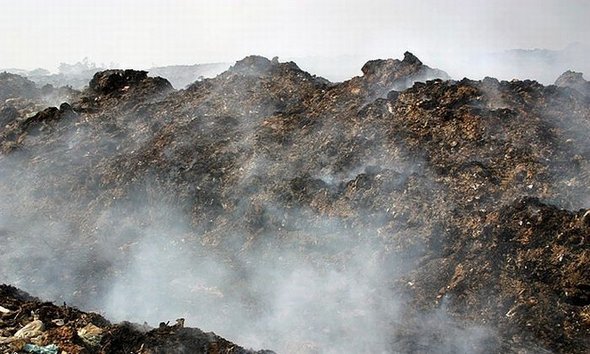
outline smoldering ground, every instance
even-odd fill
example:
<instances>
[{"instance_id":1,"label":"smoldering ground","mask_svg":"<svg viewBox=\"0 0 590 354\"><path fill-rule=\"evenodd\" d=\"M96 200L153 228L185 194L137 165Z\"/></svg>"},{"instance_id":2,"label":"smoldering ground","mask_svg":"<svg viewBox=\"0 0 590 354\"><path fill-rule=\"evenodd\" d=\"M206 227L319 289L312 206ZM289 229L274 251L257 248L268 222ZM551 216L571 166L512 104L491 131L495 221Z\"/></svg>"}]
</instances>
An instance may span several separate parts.
<instances>
[{"instance_id":1,"label":"smoldering ground","mask_svg":"<svg viewBox=\"0 0 590 354\"><path fill-rule=\"evenodd\" d=\"M204 80L188 90L142 104L116 104L98 117L88 114L73 123L59 122L44 134L26 136L22 148L2 157L0 163L2 182L2 236L5 246L1 278L45 298L103 311L110 319L156 323L185 317L188 325L210 330L246 346L271 348L281 352L386 352L424 350L455 352L488 352L501 348L493 326L457 320L461 301L439 288L425 293L434 300L422 309L413 308L413 278L406 276L419 266L444 264L444 255L456 235L446 229L443 221L453 219L461 206L449 196L448 180L437 178L424 150L411 150L413 141L391 133L392 125L401 123L424 128L435 115L415 113L432 108L424 89L445 93L472 92L468 84L433 82L417 85L412 91L372 103L362 102L344 86L333 88L302 73L291 64L274 68L267 59L250 58L241 64L254 73L245 75L237 69L215 80ZM329 103L317 116L309 117L302 102L313 101L316 90L352 101ZM451 151L460 143L443 140L433 149ZM503 135L502 140L521 142L517 136ZM411 111L398 116L393 113L409 107ZM426 144L440 137L432 136L419 143ZM296 93L298 100L289 100L289 91ZM266 75L257 76L260 63ZM515 104L506 99L502 107Z\"/></svg>"},{"instance_id":2,"label":"smoldering ground","mask_svg":"<svg viewBox=\"0 0 590 354\"><path fill-rule=\"evenodd\" d=\"M392 352L390 337L400 323L404 299L391 289L393 283L419 254L408 254L398 258L388 255L376 240L378 231L349 225L338 218L325 218L306 211L290 210L271 204L263 205L267 221L262 225L264 232L239 234L235 228L208 231L200 227L195 228L182 210L163 202L168 199L164 191L146 187L152 193L132 196L132 202L115 203L105 210L94 209L95 216L81 215L77 202L43 184L42 191L32 188L40 178L49 181L59 177L64 170L52 170L51 163L34 173L30 170L13 173L20 168L14 163L10 178L4 177L2 212L3 242L2 279L44 298L61 301L100 311L113 320L131 320L156 326L158 322L184 317L189 325L211 330L243 345L258 348L269 348L282 352ZM233 223L232 218L247 211L239 210L226 218ZM251 205L251 199L239 204Z\"/></svg>"},{"instance_id":3,"label":"smoldering ground","mask_svg":"<svg viewBox=\"0 0 590 354\"><path fill-rule=\"evenodd\" d=\"M308 220L313 226L297 231L307 238L290 246L271 240L259 241L249 250L238 251L237 255L220 249L200 245L203 241L170 206L156 205L148 209L136 207L135 212L123 219L106 211L97 224L102 226L97 239L101 241L83 252L70 244L80 241L67 238L67 232L35 215L14 233L11 225L4 224L24 244L7 243L10 257L3 259L3 279L46 298L82 304L87 308L99 310L113 320L147 321L151 325L181 317L186 319L188 325L206 328L243 345L258 348L269 348L282 352L393 352L390 339L397 326L401 326L404 300L402 295L393 295L392 282L407 266L399 263L409 260L392 258L370 241L376 230L350 231L338 220ZM458 337L472 348L479 348L481 337L472 335ZM241 237L224 234L220 237L240 240L234 249L243 247ZM464 345L459 343L449 344L449 353ZM109 264L103 269L97 268L101 261ZM482 329L485 338L494 334ZM460 326L454 323L453 331L459 330ZM101 225L106 216L109 225ZM275 235L260 235L267 239Z\"/></svg>"},{"instance_id":4,"label":"smoldering ground","mask_svg":"<svg viewBox=\"0 0 590 354\"><path fill-rule=\"evenodd\" d=\"M162 203L145 203L149 200L166 200L165 196L135 197L136 202L113 206L97 215L91 225L76 226L66 202L57 208L62 215L51 215L45 218L34 211L40 200L26 190L26 180L22 180L25 186L17 192L9 205L2 205L5 253L2 259L2 279L41 296L102 311L113 320L147 321L150 325L180 317L186 318L188 325L208 329L246 346L275 349L280 352L392 352L390 337L400 323L404 298L391 290L392 283L408 266L403 264L418 254L399 259L390 257L375 241L377 230L351 229L342 220L320 218L297 211L289 211L291 224L283 227L297 229L281 235L285 237L299 236L286 242L270 232L254 236L249 246L245 235L231 235L234 230L211 232L195 231L181 211ZM74 230L87 229L94 225L93 241L84 242ZM279 208L268 205L270 213L284 214ZM211 247L210 242L221 242L224 247ZM10 208L19 203L26 210Z\"/></svg>"}]
</instances>

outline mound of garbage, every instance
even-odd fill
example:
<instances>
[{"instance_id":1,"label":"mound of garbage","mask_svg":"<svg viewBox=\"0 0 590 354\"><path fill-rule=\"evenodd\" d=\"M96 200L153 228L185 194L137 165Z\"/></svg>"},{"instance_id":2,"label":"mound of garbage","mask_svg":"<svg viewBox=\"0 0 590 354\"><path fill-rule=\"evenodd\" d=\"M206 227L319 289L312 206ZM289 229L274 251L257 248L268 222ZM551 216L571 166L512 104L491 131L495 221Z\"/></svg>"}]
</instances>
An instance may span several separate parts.
<instances>
[{"instance_id":1,"label":"mound of garbage","mask_svg":"<svg viewBox=\"0 0 590 354\"><path fill-rule=\"evenodd\" d=\"M145 71L113 70L97 73L87 88L63 106L46 109L26 119L8 111L0 128L0 215L0 241L5 247L0 279L40 296L86 308L110 304L107 315L126 303L127 315L162 315L150 302L164 303L207 323L242 345L259 333L264 339L248 342L282 352L538 352L583 353L590 350L590 223L589 200L590 144L590 99L565 77L549 87L533 81L451 80L445 72L427 66L409 52L400 60L373 60L362 66L363 75L337 84L302 71L295 63L255 56L247 57L213 79L198 80L184 90L175 90L165 79L148 77ZM36 314L50 333L64 333L64 342L94 351L78 332L91 324L106 334L97 347L106 352L166 352L175 343L199 343L202 352L231 349L231 343L176 325L151 329L109 324L107 320L67 308L51 307L52 318ZM2 336L9 337L33 319L26 301L11 306L10 291L0 301L11 313ZM74 321L65 327L49 324L56 319ZM33 345L50 345L52 341L29 342Z\"/></svg>"},{"instance_id":2,"label":"mound of garbage","mask_svg":"<svg viewBox=\"0 0 590 354\"><path fill-rule=\"evenodd\" d=\"M48 302L44 302L10 286L0 284L0 320L2 325L0 329L0 350L7 353L22 352L45 354L72 353L153 353L273 353L268 351L260 351L256 352L242 348L212 333L206 333L196 328L184 327L184 319L178 319L172 324L161 322L158 328L152 328L145 324L141 325L125 322L114 325L96 313L86 313L66 305L58 306Z\"/></svg>"},{"instance_id":3,"label":"mound of garbage","mask_svg":"<svg viewBox=\"0 0 590 354\"><path fill-rule=\"evenodd\" d=\"M570 71L566 71L555 81L555 85L562 87L568 87L578 91L586 95L586 96L590 96L590 83L583 78L583 74L579 72Z\"/></svg>"}]
</instances>

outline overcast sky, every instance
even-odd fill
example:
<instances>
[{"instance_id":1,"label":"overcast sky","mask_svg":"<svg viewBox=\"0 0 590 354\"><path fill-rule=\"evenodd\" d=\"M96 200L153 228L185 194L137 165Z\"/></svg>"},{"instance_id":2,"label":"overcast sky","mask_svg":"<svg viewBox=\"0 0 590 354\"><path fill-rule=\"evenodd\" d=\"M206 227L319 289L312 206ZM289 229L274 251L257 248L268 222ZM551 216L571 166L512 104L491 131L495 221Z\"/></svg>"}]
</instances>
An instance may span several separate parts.
<instances>
[{"instance_id":1,"label":"overcast sky","mask_svg":"<svg viewBox=\"0 0 590 354\"><path fill-rule=\"evenodd\" d=\"M249 54L260 54L270 57L293 58L311 56L326 57L344 55L367 57L401 57L406 49L423 58L447 57L469 52L496 51L513 48L540 48L561 49L573 42L587 42L590 35L590 0L459 0L453 1L431 0L283 0L126 0L18 0L4 3L0 11L0 68L14 67L30 69L44 67L54 71L60 62L74 63L86 57L97 63L116 63L122 67L145 68L158 65L227 61L232 62Z\"/></svg>"}]
</instances>

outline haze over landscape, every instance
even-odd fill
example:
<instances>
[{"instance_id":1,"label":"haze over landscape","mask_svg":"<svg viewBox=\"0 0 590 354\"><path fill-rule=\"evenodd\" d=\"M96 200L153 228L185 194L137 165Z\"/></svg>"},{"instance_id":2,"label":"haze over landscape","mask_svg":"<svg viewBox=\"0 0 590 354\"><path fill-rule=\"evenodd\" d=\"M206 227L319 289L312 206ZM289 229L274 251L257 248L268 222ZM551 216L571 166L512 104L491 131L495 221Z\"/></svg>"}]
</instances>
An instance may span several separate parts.
<instances>
[{"instance_id":1,"label":"haze over landscape","mask_svg":"<svg viewBox=\"0 0 590 354\"><path fill-rule=\"evenodd\" d=\"M590 3L582 0L554 1L463 0L449 1L386 1L295 0L277 1L264 0L176 1L153 0L143 1L118 1L110 0L98 2L69 0L45 1L24 0L4 4L0 16L0 68L16 68L33 69L40 67L55 71L60 62L74 63L88 57L92 62L124 68L147 68L166 65L223 62L230 63L251 54L295 60L312 73L340 80L360 74L359 67L368 59L396 57L408 49L433 66L443 68L455 78L489 75L498 70L503 76L518 75L517 68L501 69L509 65L496 55L510 49L545 49L559 51L576 44L582 47L559 60L580 66L585 65L579 52L588 53ZM586 69L579 67L567 67L573 70ZM524 71L532 69L520 67Z\"/></svg>"}]
</instances>

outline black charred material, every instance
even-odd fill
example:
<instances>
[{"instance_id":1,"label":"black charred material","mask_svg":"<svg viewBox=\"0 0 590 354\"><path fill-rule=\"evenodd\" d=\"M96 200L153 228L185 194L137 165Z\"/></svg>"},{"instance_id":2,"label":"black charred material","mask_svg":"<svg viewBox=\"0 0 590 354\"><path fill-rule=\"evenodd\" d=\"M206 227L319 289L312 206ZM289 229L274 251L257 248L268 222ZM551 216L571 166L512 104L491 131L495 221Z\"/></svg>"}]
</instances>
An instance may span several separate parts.
<instances>
[{"instance_id":1,"label":"black charred material","mask_svg":"<svg viewBox=\"0 0 590 354\"><path fill-rule=\"evenodd\" d=\"M142 89L144 94L151 94L169 91L173 89L171 84L167 80L160 77L152 78L147 76L147 71L125 70L106 70L95 74L89 84L90 91L99 95L121 95L129 90Z\"/></svg>"}]
</instances>

